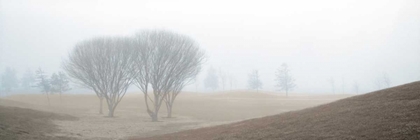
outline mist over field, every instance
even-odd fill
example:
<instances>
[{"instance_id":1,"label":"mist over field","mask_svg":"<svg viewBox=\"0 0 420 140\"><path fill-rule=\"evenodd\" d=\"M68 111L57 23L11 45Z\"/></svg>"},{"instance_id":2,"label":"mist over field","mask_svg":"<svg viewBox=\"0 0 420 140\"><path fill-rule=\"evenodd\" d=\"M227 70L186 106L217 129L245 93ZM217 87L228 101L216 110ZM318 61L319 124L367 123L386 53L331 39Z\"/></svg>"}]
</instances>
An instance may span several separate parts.
<instances>
[{"instance_id":1,"label":"mist over field","mask_svg":"<svg viewBox=\"0 0 420 140\"><path fill-rule=\"evenodd\" d=\"M205 88L203 82L209 67L229 73L236 79L232 89L248 89L247 81L249 73L253 70L259 70L263 85L262 90L273 91L277 90L274 77L276 69L280 67L282 63L287 63L296 81L295 93L332 93L329 79L333 78L337 87L337 92L352 93L355 81L359 84L361 93L376 90L375 79L385 73L390 77L392 85L398 85L420 79L420 54L420 5L418 1L414 0L395 1L391 0L381 1L285 1L281 2L273 1L192 1L186 0L178 1L61 1L1 0L0 5L0 72L4 71L7 66L16 70L19 77L28 69L36 69L40 67L50 74L61 70L61 61L65 59L76 43L86 39L99 36L114 35L129 36L142 29L166 29L187 35L195 39L206 52L207 59L198 77L198 91L210 91ZM185 87L186 91L196 91L195 84Z\"/></svg>"},{"instance_id":2,"label":"mist over field","mask_svg":"<svg viewBox=\"0 0 420 140\"><path fill-rule=\"evenodd\" d=\"M296 140L319 139L420 139L420 0L321 0L315 1L307 0L285 1L263 0L258 1L242 0L214 0L208 1L188 0L0 0L0 140L54 139L67 140L113 140L117 139L144 140L218 140L291 139Z\"/></svg>"}]
</instances>

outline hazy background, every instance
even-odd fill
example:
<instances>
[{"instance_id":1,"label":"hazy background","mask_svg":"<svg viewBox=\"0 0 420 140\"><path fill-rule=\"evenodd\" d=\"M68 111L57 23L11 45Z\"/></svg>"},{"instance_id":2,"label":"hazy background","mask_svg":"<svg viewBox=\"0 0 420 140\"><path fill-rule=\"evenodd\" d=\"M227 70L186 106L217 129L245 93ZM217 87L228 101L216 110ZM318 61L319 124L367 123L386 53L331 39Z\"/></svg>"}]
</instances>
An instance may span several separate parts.
<instances>
[{"instance_id":1,"label":"hazy background","mask_svg":"<svg viewBox=\"0 0 420 140\"><path fill-rule=\"evenodd\" d=\"M361 0L342 1L326 0L313 1L309 0L285 1L254 1L234 0L230 1L222 0L203 1L191 0L147 0L129 1L123 0L115 1L33 0L0 0L0 72L4 71L5 67L11 67L17 70L19 77L29 68L34 70L40 67L50 74L60 70L61 62L78 41L98 36L111 35L131 35L140 29L158 28L171 30L188 35L197 40L207 53L208 58L204 68L199 77L199 91L205 91L203 81L210 66L216 69L231 73L236 79L235 89L247 89L248 72L255 69L260 71L263 84L263 90L272 91L276 90L274 80L275 70L285 62L289 65L296 80L297 88L292 92L305 93L331 93L331 87L327 79L335 78L336 92L352 92L352 86L354 82L358 82L362 93L376 89L374 82L376 78L384 73L389 75L392 86L414 81L420 79L420 0L380 0L375 1ZM195 91L195 84L184 90Z\"/></svg>"}]
</instances>

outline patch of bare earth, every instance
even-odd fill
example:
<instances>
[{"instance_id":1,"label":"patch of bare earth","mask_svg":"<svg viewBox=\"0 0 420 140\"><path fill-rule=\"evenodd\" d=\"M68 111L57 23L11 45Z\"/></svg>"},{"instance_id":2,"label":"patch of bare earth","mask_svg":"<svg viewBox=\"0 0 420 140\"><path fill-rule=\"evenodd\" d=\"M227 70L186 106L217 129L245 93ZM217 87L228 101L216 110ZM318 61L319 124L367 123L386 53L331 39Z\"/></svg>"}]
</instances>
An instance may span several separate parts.
<instances>
[{"instance_id":1,"label":"patch of bare earth","mask_svg":"<svg viewBox=\"0 0 420 140\"><path fill-rule=\"evenodd\" d=\"M147 138L135 138L141 140L173 140L177 139L182 140L208 140L212 139L221 140L227 139L232 140L257 139L303 139L384 139L382 140L391 139L420 140L420 82L415 82L409 84L348 98L331 103L298 111L294 111L272 116L248 120L235 123L186 131Z\"/></svg>"}]
</instances>

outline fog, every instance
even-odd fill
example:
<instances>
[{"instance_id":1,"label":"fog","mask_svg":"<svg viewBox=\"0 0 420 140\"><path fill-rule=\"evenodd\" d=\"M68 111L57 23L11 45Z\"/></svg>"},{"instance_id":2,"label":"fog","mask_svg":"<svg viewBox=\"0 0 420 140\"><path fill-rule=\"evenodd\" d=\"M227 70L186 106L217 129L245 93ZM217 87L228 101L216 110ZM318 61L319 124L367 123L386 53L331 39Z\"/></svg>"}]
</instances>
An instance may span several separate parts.
<instances>
[{"instance_id":1,"label":"fog","mask_svg":"<svg viewBox=\"0 0 420 140\"><path fill-rule=\"evenodd\" d=\"M248 89L247 83L248 75L252 70L259 70L263 85L262 90L271 91L276 91L275 82L275 71L284 63L288 64L295 79L297 87L291 92L296 93L332 93L328 79L334 78L337 93L350 93L354 82L359 83L360 92L368 92L377 89L374 82L377 77L385 73L389 76L393 86L415 81L420 79L420 0L344 1L323 0L319 1L242 1L196 1L192 0L172 1L168 0L164 1L68 1L46 0L0 0L0 73L7 67L13 67L21 76L28 68L34 70L40 67L48 73L60 71L62 59L66 59L69 52L77 42L97 36L116 35L130 36L142 29L165 29L188 35L197 41L206 52L207 60L203 69L199 76L199 92L210 91L204 88L203 80L206 76L209 67L224 71L231 74L235 79L234 89ZM195 91L194 83L183 90L190 91ZM226 90L231 88L226 84Z\"/></svg>"}]
</instances>

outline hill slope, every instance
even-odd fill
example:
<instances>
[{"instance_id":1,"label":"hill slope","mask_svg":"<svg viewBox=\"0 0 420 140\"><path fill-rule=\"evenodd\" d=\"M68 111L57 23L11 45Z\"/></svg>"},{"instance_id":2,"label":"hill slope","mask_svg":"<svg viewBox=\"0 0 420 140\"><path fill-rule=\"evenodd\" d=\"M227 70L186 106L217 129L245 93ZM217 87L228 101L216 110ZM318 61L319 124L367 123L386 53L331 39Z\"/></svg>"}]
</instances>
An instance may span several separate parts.
<instances>
[{"instance_id":1,"label":"hill slope","mask_svg":"<svg viewBox=\"0 0 420 140\"><path fill-rule=\"evenodd\" d=\"M52 139L72 139L72 138L61 136L54 136L50 134L59 131L56 127L50 120L77 120L77 118L67 115L63 115L46 112L16 107L12 107L4 106L0 105L0 139L4 140L15 139L20 139L24 140L31 139L41 139L45 140ZM1 104L8 103L19 104L12 101L4 100L0 100Z\"/></svg>"},{"instance_id":2,"label":"hill slope","mask_svg":"<svg viewBox=\"0 0 420 140\"><path fill-rule=\"evenodd\" d=\"M209 139L236 139L240 140L245 139L420 139L420 82L415 82L409 84L348 98L331 103L298 111L285 113L277 115L254 119L231 124L185 131L176 133L147 138L151 140L158 139L198 139L202 140Z\"/></svg>"}]
</instances>

